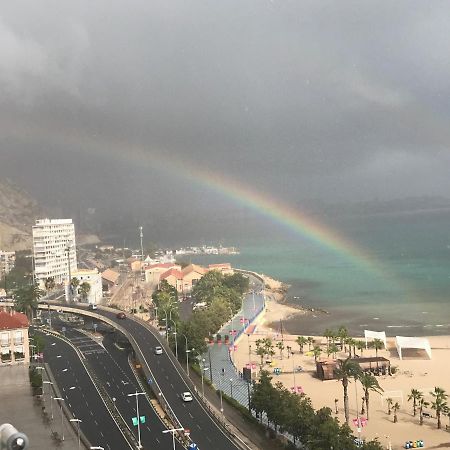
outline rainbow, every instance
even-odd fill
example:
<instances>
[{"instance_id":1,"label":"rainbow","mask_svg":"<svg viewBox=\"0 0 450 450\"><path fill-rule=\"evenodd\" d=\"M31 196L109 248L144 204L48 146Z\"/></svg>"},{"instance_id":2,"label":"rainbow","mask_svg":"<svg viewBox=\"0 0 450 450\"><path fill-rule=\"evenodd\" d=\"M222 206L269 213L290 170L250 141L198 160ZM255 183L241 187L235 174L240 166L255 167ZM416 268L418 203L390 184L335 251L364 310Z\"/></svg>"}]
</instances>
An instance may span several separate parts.
<instances>
[{"instance_id":1,"label":"rainbow","mask_svg":"<svg viewBox=\"0 0 450 450\"><path fill-rule=\"evenodd\" d=\"M287 228L303 238L350 261L357 266L363 268L372 274L389 278L389 276L375 259L352 242L339 235L335 230L329 228L293 207L266 193L258 192L247 185L229 177L207 168L203 168L172 156L167 156L143 146L113 140L100 136L92 137L78 134L72 129L59 128L50 130L33 124L22 129L15 123L3 124L3 134L13 134L16 139L34 142L35 137L47 140L50 135L52 140L60 141L62 145L67 144L75 146L82 152L100 154L106 157L111 157L153 169L182 177L202 188L206 188L215 192L239 205L245 206L270 220Z\"/></svg>"}]
</instances>

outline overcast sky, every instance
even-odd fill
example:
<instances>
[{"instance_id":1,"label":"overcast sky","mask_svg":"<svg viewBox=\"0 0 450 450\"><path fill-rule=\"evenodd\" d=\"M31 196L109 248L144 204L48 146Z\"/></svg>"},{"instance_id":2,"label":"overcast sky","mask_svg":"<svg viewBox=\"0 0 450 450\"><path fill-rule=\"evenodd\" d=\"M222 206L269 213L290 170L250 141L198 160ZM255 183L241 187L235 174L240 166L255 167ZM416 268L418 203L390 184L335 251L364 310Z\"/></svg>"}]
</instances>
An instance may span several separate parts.
<instances>
[{"instance_id":1,"label":"overcast sky","mask_svg":"<svg viewBox=\"0 0 450 450\"><path fill-rule=\"evenodd\" d=\"M183 179L178 169L171 174L116 155L136 145L151 153L171 155L215 172L224 172L254 188L296 205L315 197L332 201L383 199L422 195L448 195L450 175L450 2L426 2L242 0L156 1L23 1L3 2L0 19L0 177L8 176L38 196L54 202L82 202L86 206L135 204L160 211L176 209L180 204L233 205L228 201Z\"/></svg>"}]
</instances>

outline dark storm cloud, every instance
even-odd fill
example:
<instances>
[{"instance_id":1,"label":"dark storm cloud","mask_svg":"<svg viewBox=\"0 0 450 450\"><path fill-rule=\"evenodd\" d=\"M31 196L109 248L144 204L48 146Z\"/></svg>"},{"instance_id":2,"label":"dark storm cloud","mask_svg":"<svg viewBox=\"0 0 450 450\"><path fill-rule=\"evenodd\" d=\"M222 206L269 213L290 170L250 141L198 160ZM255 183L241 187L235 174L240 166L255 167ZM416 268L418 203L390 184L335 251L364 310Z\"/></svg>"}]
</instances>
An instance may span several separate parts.
<instances>
[{"instance_id":1,"label":"dark storm cloud","mask_svg":"<svg viewBox=\"0 0 450 450\"><path fill-rule=\"evenodd\" d=\"M32 191L59 195L42 184L42 177L57 171L71 201L91 194L96 202L113 195L120 200L136 199L145 183L145 198L139 198L138 204L166 207L173 204L172 191L160 190L161 183L170 182L182 187L176 173L171 180L160 174L146 172L131 164L120 165L103 155L92 155L91 161L72 143L65 145L53 139L51 130L69 129L86 139L137 143L198 163L215 170L227 172L259 189L298 203L307 198L354 199L402 197L412 195L447 194L449 186L449 119L450 61L448 57L450 20L450 5L445 2L420 2L216 1L90 2L80 1L11 2L3 6L0 22L0 116L27 130L40 126L47 134L21 140L2 129L0 175L17 176ZM179 192L183 199L196 192L194 188ZM115 181L121 177L120 189Z\"/></svg>"}]
</instances>

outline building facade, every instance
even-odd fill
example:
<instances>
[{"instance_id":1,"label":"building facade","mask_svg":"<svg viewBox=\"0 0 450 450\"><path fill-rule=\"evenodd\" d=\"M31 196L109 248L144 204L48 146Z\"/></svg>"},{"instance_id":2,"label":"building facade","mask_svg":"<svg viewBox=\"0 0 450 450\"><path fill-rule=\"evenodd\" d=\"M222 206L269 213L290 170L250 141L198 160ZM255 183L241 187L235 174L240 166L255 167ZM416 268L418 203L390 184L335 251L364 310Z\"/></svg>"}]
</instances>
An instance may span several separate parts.
<instances>
[{"instance_id":1,"label":"building facade","mask_svg":"<svg viewBox=\"0 0 450 450\"><path fill-rule=\"evenodd\" d=\"M4 276L4 274L7 274L14 268L16 256L14 251L10 252L11 251L1 251L0 249L0 277Z\"/></svg>"},{"instance_id":2,"label":"building facade","mask_svg":"<svg viewBox=\"0 0 450 450\"><path fill-rule=\"evenodd\" d=\"M97 269L79 269L71 273L71 277L77 279L79 283L72 298L81 302L86 302L90 304L95 304L100 303L103 295L102 290L102 277ZM90 285L90 289L86 299L83 298L82 291L79 286L86 282Z\"/></svg>"},{"instance_id":3,"label":"building facade","mask_svg":"<svg viewBox=\"0 0 450 450\"><path fill-rule=\"evenodd\" d=\"M43 219L35 221L36 223L32 228L33 241L34 271L36 279L43 290L45 287L45 279L52 276L56 284L67 284L72 273L77 270L76 246L75 237L75 228L72 219Z\"/></svg>"},{"instance_id":4,"label":"building facade","mask_svg":"<svg viewBox=\"0 0 450 450\"><path fill-rule=\"evenodd\" d=\"M28 331L29 321L24 313L0 311L0 367L18 364L28 365L30 361L29 346Z\"/></svg>"}]
</instances>

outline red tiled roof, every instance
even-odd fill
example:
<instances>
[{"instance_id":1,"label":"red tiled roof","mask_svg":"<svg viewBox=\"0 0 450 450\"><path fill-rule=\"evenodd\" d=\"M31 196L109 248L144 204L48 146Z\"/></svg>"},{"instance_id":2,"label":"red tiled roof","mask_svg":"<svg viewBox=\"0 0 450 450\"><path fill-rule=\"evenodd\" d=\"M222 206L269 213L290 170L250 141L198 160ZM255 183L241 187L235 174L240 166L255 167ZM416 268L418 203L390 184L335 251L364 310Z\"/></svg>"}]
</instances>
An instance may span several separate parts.
<instances>
[{"instance_id":1,"label":"red tiled roof","mask_svg":"<svg viewBox=\"0 0 450 450\"><path fill-rule=\"evenodd\" d=\"M28 318L25 314L16 312L11 313L3 311L0 311L0 330L7 330L21 328L28 328L29 324Z\"/></svg>"},{"instance_id":2,"label":"red tiled roof","mask_svg":"<svg viewBox=\"0 0 450 450\"><path fill-rule=\"evenodd\" d=\"M183 279L183 275L179 270L175 269L172 268L162 274L161 273L160 279L162 280L172 275L178 279L178 280L182 280Z\"/></svg>"},{"instance_id":3,"label":"red tiled roof","mask_svg":"<svg viewBox=\"0 0 450 450\"><path fill-rule=\"evenodd\" d=\"M190 273L193 272L200 273L198 274L204 275L207 271L206 269L198 265L194 264L190 264L182 269L182 273L185 275Z\"/></svg>"},{"instance_id":4,"label":"red tiled roof","mask_svg":"<svg viewBox=\"0 0 450 450\"><path fill-rule=\"evenodd\" d=\"M121 275L117 272L111 269L106 269L105 271L101 273L101 278L113 283L116 283L120 276Z\"/></svg>"}]
</instances>

